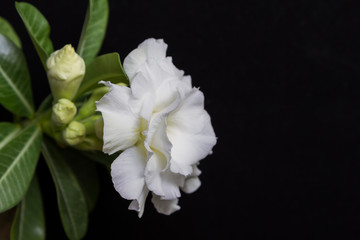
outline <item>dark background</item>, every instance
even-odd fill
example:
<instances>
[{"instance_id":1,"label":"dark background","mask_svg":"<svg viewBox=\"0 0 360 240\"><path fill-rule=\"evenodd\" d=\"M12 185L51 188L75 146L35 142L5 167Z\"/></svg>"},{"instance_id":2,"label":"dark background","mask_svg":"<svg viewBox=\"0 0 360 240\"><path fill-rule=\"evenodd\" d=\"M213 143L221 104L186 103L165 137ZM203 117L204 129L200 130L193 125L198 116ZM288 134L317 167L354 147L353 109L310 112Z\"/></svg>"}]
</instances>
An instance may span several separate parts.
<instances>
[{"instance_id":1,"label":"dark background","mask_svg":"<svg viewBox=\"0 0 360 240\"><path fill-rule=\"evenodd\" d=\"M97 206L91 215L89 229L86 239L185 239L318 239L333 237L340 239L359 239L360 235L360 123L360 54L360 1L257 1L195 1L191 0L171 1L140 1L110 0L110 17L107 33L101 53L118 51L122 58L148 37L163 38L169 46L168 51L176 66L192 76L193 84L203 91L206 99L205 108L210 113L218 141L213 154L200 163L202 186L198 191L190 195L183 194L180 200L181 210L168 217L156 213L149 200L143 218L138 219L135 212L126 210L130 201L123 200L113 189L111 181L106 171L100 167L101 183L101 195ZM52 28L51 37L56 50L68 43L77 45L87 5L86 0L72 1L67 0L41 1L32 0L33 4L46 16ZM11 22L20 36L32 77L36 105L49 93L46 76L25 29L18 16L11 0L1 0L0 14ZM48 239L66 239L57 212L55 192L51 178L42 160L38 168L42 173L40 177L46 211ZM12 119L9 114L2 114L2 120Z\"/></svg>"}]
</instances>

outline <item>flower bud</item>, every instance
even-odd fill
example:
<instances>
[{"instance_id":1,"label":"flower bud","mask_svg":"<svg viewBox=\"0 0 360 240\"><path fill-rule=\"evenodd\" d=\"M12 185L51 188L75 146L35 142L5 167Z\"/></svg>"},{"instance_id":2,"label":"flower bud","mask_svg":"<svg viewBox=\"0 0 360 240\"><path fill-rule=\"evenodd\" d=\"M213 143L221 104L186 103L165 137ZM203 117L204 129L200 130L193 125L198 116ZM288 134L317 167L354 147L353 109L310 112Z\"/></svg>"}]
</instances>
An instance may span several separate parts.
<instances>
[{"instance_id":1,"label":"flower bud","mask_svg":"<svg viewBox=\"0 0 360 240\"><path fill-rule=\"evenodd\" d=\"M63 138L68 145L72 146L76 145L80 143L84 140L86 134L86 130L85 126L81 123L76 121L72 121L63 132Z\"/></svg>"},{"instance_id":2,"label":"flower bud","mask_svg":"<svg viewBox=\"0 0 360 240\"><path fill-rule=\"evenodd\" d=\"M85 73L85 64L83 59L77 54L72 46L68 44L61 49L56 51L51 54L46 63L48 70L47 74L50 86L53 96L55 100L62 98L72 99L75 95L80 85Z\"/></svg>"},{"instance_id":3,"label":"flower bud","mask_svg":"<svg viewBox=\"0 0 360 240\"><path fill-rule=\"evenodd\" d=\"M51 118L53 123L57 126L63 126L69 123L74 117L77 111L77 109L74 103L67 99L63 98L62 98L57 101L57 103L53 105Z\"/></svg>"}]
</instances>

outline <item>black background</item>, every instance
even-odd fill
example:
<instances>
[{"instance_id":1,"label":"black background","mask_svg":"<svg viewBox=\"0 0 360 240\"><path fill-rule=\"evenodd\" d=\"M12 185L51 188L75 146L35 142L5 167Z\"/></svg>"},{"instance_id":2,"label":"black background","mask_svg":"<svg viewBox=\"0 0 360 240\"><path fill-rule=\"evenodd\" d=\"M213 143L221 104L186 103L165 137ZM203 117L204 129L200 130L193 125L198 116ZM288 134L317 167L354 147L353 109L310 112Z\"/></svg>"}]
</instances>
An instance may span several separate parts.
<instances>
[{"instance_id":1,"label":"black background","mask_svg":"<svg viewBox=\"0 0 360 240\"><path fill-rule=\"evenodd\" d=\"M205 93L205 108L210 113L218 141L213 154L200 163L202 186L198 191L190 195L183 194L180 200L181 210L168 217L156 213L149 200L143 218L138 219L135 212L126 210L130 201L123 200L113 189L111 181L106 171L100 167L101 183L101 195L97 206L91 215L89 229L85 239L176 239L324 239L331 236L340 239L360 239L360 151L359 147L360 127L360 54L360 6L358 1L257 1L193 1L189 0L173 1L140 1L110 0L110 17L107 33L101 53L118 51L122 58L148 37L163 38L169 46L168 51L176 66L192 76L193 83ZM49 21L52 28L51 37L56 50L68 43L77 45L87 5L86 0L72 1L67 0L41 1L29 1L39 8ZM46 76L25 29L10 0L1 0L0 14L11 22L23 41L23 47L32 77L36 105L49 93ZM66 239L57 212L55 191L45 163L40 161L41 183L46 211L48 239ZM11 120L10 114L2 114L1 120Z\"/></svg>"}]
</instances>

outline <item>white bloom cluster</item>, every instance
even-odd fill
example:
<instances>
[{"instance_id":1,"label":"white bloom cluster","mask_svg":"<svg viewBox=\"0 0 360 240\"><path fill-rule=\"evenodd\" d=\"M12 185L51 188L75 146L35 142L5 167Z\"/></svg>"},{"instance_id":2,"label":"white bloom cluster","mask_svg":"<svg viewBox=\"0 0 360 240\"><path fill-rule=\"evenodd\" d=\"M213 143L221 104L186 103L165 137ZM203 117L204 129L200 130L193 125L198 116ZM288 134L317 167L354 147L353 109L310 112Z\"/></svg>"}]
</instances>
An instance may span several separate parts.
<instances>
[{"instance_id":1,"label":"white bloom cluster","mask_svg":"<svg viewBox=\"0 0 360 240\"><path fill-rule=\"evenodd\" d=\"M167 46L162 40L148 39L141 44L124 59L124 69L130 80L130 88L109 83L105 83L111 89L97 104L97 108L102 114L104 121L104 127L103 138L104 142L103 151L108 154L123 151L111 165L111 173L115 189L119 192L122 197L132 201L128 209L139 211L139 218L143 214L146 197L151 190L152 194L152 201L158 212L168 215L180 209L177 202L180 195L180 189L186 193L192 193L200 186L198 162L209 154L216 143L216 137L208 114L204 109L204 97L202 92L192 86L190 76L184 76L184 72L178 69L173 65L171 57L166 57Z\"/></svg>"}]
</instances>

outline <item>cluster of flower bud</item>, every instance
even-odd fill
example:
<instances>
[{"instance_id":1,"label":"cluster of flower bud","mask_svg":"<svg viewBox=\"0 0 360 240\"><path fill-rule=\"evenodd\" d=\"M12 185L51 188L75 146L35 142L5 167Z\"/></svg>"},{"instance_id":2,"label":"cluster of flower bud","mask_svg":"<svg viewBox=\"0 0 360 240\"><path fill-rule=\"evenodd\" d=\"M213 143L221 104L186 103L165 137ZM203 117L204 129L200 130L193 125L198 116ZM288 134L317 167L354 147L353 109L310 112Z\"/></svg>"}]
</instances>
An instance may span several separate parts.
<instances>
[{"instance_id":1,"label":"cluster of flower bud","mask_svg":"<svg viewBox=\"0 0 360 240\"><path fill-rule=\"evenodd\" d=\"M58 142L84 150L102 150L103 140L102 141L103 121L100 113L96 113L95 101L99 100L110 89L106 87L102 87L95 90L87 101L77 109L76 104L72 101L75 96L84 77L85 73L85 64L83 59L77 54L72 46L68 44L61 49L53 52L47 60L46 64L49 83L54 100L51 113L50 128L49 132Z\"/></svg>"}]
</instances>

